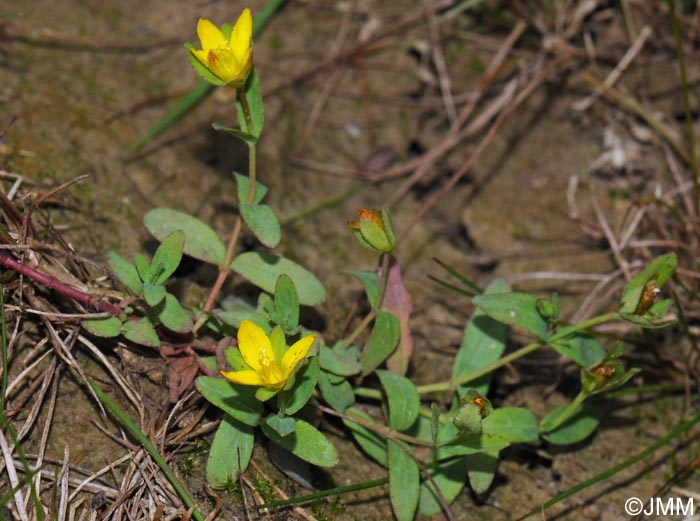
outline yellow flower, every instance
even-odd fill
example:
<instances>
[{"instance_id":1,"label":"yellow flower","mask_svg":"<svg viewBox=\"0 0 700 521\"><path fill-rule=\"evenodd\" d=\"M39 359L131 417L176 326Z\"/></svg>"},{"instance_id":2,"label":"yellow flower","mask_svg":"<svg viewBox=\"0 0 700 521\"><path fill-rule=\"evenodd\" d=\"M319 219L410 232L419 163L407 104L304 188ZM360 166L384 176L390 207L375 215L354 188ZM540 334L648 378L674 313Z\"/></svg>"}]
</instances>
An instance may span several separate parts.
<instances>
[{"instance_id":1,"label":"yellow flower","mask_svg":"<svg viewBox=\"0 0 700 521\"><path fill-rule=\"evenodd\" d=\"M188 44L187 48L196 60L193 64L197 70L206 80L219 85L231 85L237 88L244 84L252 67L252 16L250 10L246 8L240 15L227 38L224 32L207 19L200 18L197 27L197 32L202 46L199 50ZM196 62L202 65L205 69L198 68ZM210 72L213 78L205 73Z\"/></svg>"},{"instance_id":2,"label":"yellow flower","mask_svg":"<svg viewBox=\"0 0 700 521\"><path fill-rule=\"evenodd\" d=\"M221 373L226 379L234 383L264 387L274 391L282 389L294 373L299 362L306 357L317 335L308 335L303 337L286 350L279 361L276 356L269 336L256 324L248 320L243 320L238 331L238 347L243 359L250 369L246 370L226 372Z\"/></svg>"}]
</instances>

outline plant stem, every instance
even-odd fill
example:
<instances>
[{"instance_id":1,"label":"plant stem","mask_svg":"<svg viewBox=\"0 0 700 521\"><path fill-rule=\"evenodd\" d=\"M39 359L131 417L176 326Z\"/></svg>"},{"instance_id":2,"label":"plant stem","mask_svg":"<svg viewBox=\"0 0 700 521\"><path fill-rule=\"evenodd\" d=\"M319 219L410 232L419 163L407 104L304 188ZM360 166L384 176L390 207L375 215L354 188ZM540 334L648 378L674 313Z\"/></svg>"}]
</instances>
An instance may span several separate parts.
<instances>
[{"instance_id":1,"label":"plant stem","mask_svg":"<svg viewBox=\"0 0 700 521\"><path fill-rule=\"evenodd\" d=\"M381 263L381 268L379 284L379 289L378 293L377 300L374 307L377 309L381 308L386 291L388 283L389 274L391 258L391 254L382 254Z\"/></svg>"},{"instance_id":2,"label":"plant stem","mask_svg":"<svg viewBox=\"0 0 700 521\"><path fill-rule=\"evenodd\" d=\"M17 272L52 290L56 291L69 298L90 306L117 317L121 316L124 312L121 308L104 300L100 300L89 294L65 284L55 279L24 264L13 257L4 253L0 253L0 265Z\"/></svg>"},{"instance_id":3,"label":"plant stem","mask_svg":"<svg viewBox=\"0 0 700 521\"><path fill-rule=\"evenodd\" d=\"M380 308L384 298L388 281L389 271L391 258L391 254L381 254L381 267L380 278L378 282L378 295L373 307L351 334L345 339L346 348L350 346L368 326L376 316L377 310Z\"/></svg>"},{"instance_id":4,"label":"plant stem","mask_svg":"<svg viewBox=\"0 0 700 521\"><path fill-rule=\"evenodd\" d=\"M420 395L435 392L449 391L474 380L529 354L546 345L561 340L574 333L608 322L615 320L619 317L618 312L611 312L568 327L564 327L549 337L546 341L540 340L529 344L503 357L496 361L455 380L451 379L445 381L428 384L416 387ZM356 395L374 399L381 399L381 394L378 390L362 388L355 389Z\"/></svg>"},{"instance_id":5,"label":"plant stem","mask_svg":"<svg viewBox=\"0 0 700 521\"><path fill-rule=\"evenodd\" d=\"M219 268L219 273L215 282L211 289L203 308L203 315L194 326L193 331L196 332L206 321L209 313L212 309L225 282L231 270L230 266L234 256L237 242L240 235L242 224L242 218L240 212L235 221L234 226L227 247L223 261ZM256 144L249 144L249 184L246 204L251 204L255 201L256 181ZM237 92L242 106L244 110L245 119L249 129L252 129L252 116L245 92L241 90Z\"/></svg>"}]
</instances>

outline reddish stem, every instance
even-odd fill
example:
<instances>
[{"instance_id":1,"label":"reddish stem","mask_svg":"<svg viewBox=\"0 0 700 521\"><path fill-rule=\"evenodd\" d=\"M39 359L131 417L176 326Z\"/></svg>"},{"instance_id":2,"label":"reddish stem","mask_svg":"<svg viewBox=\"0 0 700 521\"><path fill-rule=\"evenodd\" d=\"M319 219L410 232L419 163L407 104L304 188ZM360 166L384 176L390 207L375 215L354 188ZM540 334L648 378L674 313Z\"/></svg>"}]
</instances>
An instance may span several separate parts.
<instances>
[{"instance_id":1,"label":"reddish stem","mask_svg":"<svg viewBox=\"0 0 700 521\"><path fill-rule=\"evenodd\" d=\"M105 312L117 317L123 314L123 310L117 306L106 301L96 299L95 297L63 283L22 263L6 253L0 253L0 265L26 276L31 279L48 288L58 292L67 297Z\"/></svg>"}]
</instances>

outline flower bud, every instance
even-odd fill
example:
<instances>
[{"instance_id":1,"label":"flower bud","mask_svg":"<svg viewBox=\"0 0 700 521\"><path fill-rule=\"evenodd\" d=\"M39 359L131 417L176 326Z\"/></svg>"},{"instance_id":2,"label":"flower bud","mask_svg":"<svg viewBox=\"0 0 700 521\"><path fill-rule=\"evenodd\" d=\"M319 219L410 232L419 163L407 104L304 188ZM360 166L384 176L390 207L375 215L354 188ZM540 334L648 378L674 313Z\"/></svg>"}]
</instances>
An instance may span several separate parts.
<instances>
[{"instance_id":1,"label":"flower bud","mask_svg":"<svg viewBox=\"0 0 700 521\"><path fill-rule=\"evenodd\" d=\"M386 208L384 208L380 211L363 208L357 211L358 219L355 221L349 221L348 223L358 241L365 247L380 253L391 253L396 245L396 240L390 216Z\"/></svg>"}]
</instances>

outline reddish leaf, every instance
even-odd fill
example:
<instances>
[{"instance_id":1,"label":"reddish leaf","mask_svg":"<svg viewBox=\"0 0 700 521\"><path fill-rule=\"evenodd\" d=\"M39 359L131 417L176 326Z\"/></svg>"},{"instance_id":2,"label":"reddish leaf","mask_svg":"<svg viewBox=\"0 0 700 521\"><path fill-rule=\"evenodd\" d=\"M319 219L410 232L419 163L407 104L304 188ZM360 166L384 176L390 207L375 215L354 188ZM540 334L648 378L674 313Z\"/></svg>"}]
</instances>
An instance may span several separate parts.
<instances>
[{"instance_id":1,"label":"reddish leaf","mask_svg":"<svg viewBox=\"0 0 700 521\"><path fill-rule=\"evenodd\" d=\"M413 301L403 282L401 268L397 260L392 257L390 265L387 287L382 305L383 309L392 313L398 318L401 330L401 335L398 347L387 361L387 368L396 374L405 375L408 369L410 359L412 355L414 343L409 324L410 318L413 308Z\"/></svg>"}]
</instances>

